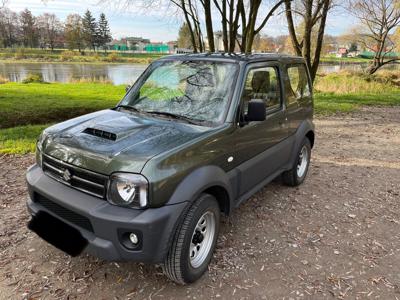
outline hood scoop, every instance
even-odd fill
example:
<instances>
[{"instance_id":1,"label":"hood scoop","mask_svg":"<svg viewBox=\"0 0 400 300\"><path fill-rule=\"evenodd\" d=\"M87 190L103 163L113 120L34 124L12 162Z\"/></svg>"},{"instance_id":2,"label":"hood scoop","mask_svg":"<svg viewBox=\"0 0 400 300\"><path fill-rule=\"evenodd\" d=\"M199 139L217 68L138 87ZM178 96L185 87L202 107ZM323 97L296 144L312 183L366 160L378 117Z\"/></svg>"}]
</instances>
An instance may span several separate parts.
<instances>
[{"instance_id":1,"label":"hood scoop","mask_svg":"<svg viewBox=\"0 0 400 300\"><path fill-rule=\"evenodd\" d=\"M102 130L94 128L86 128L83 132L83 133L94 136L109 140L116 141L117 137L118 136L114 133L109 132Z\"/></svg>"}]
</instances>

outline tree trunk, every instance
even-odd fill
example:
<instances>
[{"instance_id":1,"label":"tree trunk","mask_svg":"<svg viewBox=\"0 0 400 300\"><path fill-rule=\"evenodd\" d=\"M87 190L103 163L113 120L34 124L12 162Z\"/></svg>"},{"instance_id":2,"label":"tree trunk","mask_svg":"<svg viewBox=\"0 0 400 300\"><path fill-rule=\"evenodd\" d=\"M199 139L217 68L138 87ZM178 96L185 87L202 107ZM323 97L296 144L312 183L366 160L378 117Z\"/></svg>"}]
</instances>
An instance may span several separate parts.
<instances>
[{"instance_id":1,"label":"tree trunk","mask_svg":"<svg viewBox=\"0 0 400 300\"><path fill-rule=\"evenodd\" d=\"M292 11L291 6L291 0L286 0L285 3L286 18L287 18L289 33L291 40L293 46L296 53L296 55L301 56L302 54L301 48L296 35L294 24Z\"/></svg>"},{"instance_id":2,"label":"tree trunk","mask_svg":"<svg viewBox=\"0 0 400 300\"><path fill-rule=\"evenodd\" d=\"M312 82L314 82L316 77L317 71L319 66L321 53L322 51L323 41L325 32L326 22L328 11L330 7L330 1L332 0L325 0L324 5L322 9L322 15L320 20L319 31L318 29L317 43L313 61L312 66L310 71L312 80Z\"/></svg>"},{"instance_id":3,"label":"tree trunk","mask_svg":"<svg viewBox=\"0 0 400 300\"><path fill-rule=\"evenodd\" d=\"M206 26L207 36L209 47L209 51L211 52L215 52L214 36L213 29L212 21L211 6L210 0L204 0L204 4L205 20Z\"/></svg>"},{"instance_id":4,"label":"tree trunk","mask_svg":"<svg viewBox=\"0 0 400 300\"><path fill-rule=\"evenodd\" d=\"M306 0L305 2L306 8L304 20L304 30L303 39L304 45L302 50L302 54L306 62L308 68L311 70L311 46L312 24L312 5L313 0Z\"/></svg>"}]
</instances>

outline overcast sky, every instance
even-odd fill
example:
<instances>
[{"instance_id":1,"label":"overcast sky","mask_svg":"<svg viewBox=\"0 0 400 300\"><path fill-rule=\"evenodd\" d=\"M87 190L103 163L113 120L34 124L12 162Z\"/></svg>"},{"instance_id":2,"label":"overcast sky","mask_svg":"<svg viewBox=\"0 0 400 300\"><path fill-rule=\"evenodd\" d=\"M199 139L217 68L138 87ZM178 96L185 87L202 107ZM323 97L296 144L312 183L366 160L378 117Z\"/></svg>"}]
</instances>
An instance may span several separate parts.
<instances>
[{"instance_id":1,"label":"overcast sky","mask_svg":"<svg viewBox=\"0 0 400 300\"><path fill-rule=\"evenodd\" d=\"M82 14L88 9L93 13L96 19L101 12L105 13L108 19L113 37L118 38L126 36L139 36L151 39L151 41L163 41L176 40L181 20L170 16L169 12L166 12L159 8L137 12L134 8L126 9L119 9L107 7L107 5L99 5L99 0L83 0L79 1L73 0L51 0L43 2L42 0L9 0L8 8L18 12L26 8L32 11L33 15L38 15L44 12L54 13L63 21L68 14L75 13ZM327 34L337 35L345 32L354 25L354 19L338 11L329 17L327 24ZM265 34L275 36L283 34L287 34L287 29L282 15L279 17L275 17L268 23L263 32ZM218 24L216 24L216 30L218 30Z\"/></svg>"}]
</instances>

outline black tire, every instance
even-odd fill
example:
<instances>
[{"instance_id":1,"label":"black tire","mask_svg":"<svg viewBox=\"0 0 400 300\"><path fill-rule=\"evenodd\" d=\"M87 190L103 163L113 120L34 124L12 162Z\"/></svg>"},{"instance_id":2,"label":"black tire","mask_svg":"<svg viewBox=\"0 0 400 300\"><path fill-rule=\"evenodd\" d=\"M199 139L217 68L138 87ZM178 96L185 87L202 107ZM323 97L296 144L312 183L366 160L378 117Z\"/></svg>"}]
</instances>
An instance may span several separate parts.
<instances>
[{"instance_id":1,"label":"black tire","mask_svg":"<svg viewBox=\"0 0 400 300\"><path fill-rule=\"evenodd\" d=\"M214 196L207 194L201 194L199 197L186 212L178 225L173 238L172 244L169 250L166 258L162 266L165 275L171 280L179 284L191 283L200 278L207 269L209 263L212 257L215 247L219 231L220 215L220 208ZM192 265L190 258L190 248L192 241L194 231L199 220L207 212L211 212L215 217L215 232L210 249L207 256L201 265L195 268Z\"/></svg>"},{"instance_id":2,"label":"black tire","mask_svg":"<svg viewBox=\"0 0 400 300\"><path fill-rule=\"evenodd\" d=\"M295 155L296 155L292 168L290 170L286 171L282 174L282 180L285 185L292 186L297 186L303 183L307 175L310 162L311 154L311 145L310 140L306 137L305 137ZM307 163L306 168L304 172L300 177L298 174L298 168L300 157L302 151L304 147L308 153L307 158Z\"/></svg>"}]
</instances>

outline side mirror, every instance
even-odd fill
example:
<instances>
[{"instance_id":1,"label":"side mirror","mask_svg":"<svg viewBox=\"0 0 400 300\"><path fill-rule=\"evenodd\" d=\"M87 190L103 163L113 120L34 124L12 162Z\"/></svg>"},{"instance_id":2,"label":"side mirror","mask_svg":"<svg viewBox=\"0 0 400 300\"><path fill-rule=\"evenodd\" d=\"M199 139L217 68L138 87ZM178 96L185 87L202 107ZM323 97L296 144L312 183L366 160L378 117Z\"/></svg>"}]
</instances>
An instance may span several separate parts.
<instances>
[{"instance_id":1,"label":"side mirror","mask_svg":"<svg viewBox=\"0 0 400 300\"><path fill-rule=\"evenodd\" d=\"M125 88L126 94L128 92L131 87L131 85L127 85Z\"/></svg>"},{"instance_id":2,"label":"side mirror","mask_svg":"<svg viewBox=\"0 0 400 300\"><path fill-rule=\"evenodd\" d=\"M249 101L248 106L247 122L256 121L264 121L266 118L266 108L265 103L263 100L259 99L253 99Z\"/></svg>"}]
</instances>

